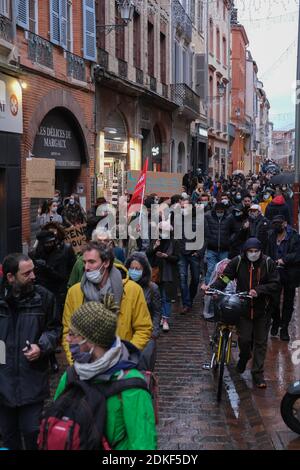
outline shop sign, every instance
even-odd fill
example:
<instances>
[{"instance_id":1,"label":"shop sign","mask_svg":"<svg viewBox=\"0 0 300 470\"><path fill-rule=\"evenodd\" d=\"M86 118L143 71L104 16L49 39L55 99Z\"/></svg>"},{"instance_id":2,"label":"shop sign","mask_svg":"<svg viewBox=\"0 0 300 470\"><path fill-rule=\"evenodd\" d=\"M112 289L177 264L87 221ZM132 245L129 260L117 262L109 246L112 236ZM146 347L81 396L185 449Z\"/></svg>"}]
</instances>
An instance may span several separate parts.
<instances>
[{"instance_id":1,"label":"shop sign","mask_svg":"<svg viewBox=\"0 0 300 470\"><path fill-rule=\"evenodd\" d=\"M113 141L105 139L104 147L104 151L108 153L116 153L127 154L128 152L128 142L126 141L119 142L117 141Z\"/></svg>"},{"instance_id":2,"label":"shop sign","mask_svg":"<svg viewBox=\"0 0 300 470\"><path fill-rule=\"evenodd\" d=\"M207 129L206 129L199 127L199 135L202 137L208 138L206 137L208 137L208 133Z\"/></svg>"},{"instance_id":3,"label":"shop sign","mask_svg":"<svg viewBox=\"0 0 300 470\"><path fill-rule=\"evenodd\" d=\"M153 172L149 171L151 172L147 172L147 179L146 190L145 194L149 195L153 193L157 194L160 197L169 197L173 195L182 193L182 186L183 174L174 173L158 172ZM133 171L127 171L127 189L129 194L133 194L136 185L140 175L140 171Z\"/></svg>"},{"instance_id":4,"label":"shop sign","mask_svg":"<svg viewBox=\"0 0 300 470\"><path fill-rule=\"evenodd\" d=\"M63 231L65 231L65 242L71 244L75 253L76 254L82 252L83 248L85 247L87 243L86 234L86 224L82 224L76 226L72 228L67 228Z\"/></svg>"},{"instance_id":5,"label":"shop sign","mask_svg":"<svg viewBox=\"0 0 300 470\"><path fill-rule=\"evenodd\" d=\"M45 117L40 126L34 142L33 154L45 158L55 159L56 163L56 168L71 168L73 169L80 168L81 164L82 145L80 144L79 137L73 124L69 122L64 114L57 110L53 110Z\"/></svg>"},{"instance_id":6,"label":"shop sign","mask_svg":"<svg viewBox=\"0 0 300 470\"><path fill-rule=\"evenodd\" d=\"M22 100L22 90L21 86L19 82L16 78L7 76L7 75L0 73L0 131L22 134L23 132L23 123Z\"/></svg>"}]
</instances>

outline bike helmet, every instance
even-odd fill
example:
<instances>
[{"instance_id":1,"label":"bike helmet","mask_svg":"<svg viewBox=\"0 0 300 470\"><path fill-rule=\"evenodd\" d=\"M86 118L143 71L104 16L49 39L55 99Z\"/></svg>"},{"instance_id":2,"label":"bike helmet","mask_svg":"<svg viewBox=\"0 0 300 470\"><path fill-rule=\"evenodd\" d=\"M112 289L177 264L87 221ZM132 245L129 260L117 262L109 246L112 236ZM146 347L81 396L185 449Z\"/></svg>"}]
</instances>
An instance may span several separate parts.
<instances>
[{"instance_id":1,"label":"bike helmet","mask_svg":"<svg viewBox=\"0 0 300 470\"><path fill-rule=\"evenodd\" d=\"M215 314L217 321L228 324L235 325L239 322L240 318L246 314L248 310L248 301L239 297L235 295L230 295L232 296L227 296L222 298L217 302L216 306L216 310Z\"/></svg>"}]
</instances>

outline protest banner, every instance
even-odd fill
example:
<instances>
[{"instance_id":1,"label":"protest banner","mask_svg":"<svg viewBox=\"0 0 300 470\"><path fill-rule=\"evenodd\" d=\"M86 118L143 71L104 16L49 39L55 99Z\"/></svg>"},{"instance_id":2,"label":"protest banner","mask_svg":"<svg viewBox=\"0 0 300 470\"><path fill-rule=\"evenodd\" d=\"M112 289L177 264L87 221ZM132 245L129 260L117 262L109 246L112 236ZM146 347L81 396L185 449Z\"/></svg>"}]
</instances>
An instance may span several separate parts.
<instances>
[{"instance_id":1,"label":"protest banner","mask_svg":"<svg viewBox=\"0 0 300 470\"><path fill-rule=\"evenodd\" d=\"M67 228L65 230L65 242L71 244L75 253L80 253L86 245L87 244L86 233L86 224L82 224L80 225L76 225L75 227Z\"/></svg>"}]
</instances>

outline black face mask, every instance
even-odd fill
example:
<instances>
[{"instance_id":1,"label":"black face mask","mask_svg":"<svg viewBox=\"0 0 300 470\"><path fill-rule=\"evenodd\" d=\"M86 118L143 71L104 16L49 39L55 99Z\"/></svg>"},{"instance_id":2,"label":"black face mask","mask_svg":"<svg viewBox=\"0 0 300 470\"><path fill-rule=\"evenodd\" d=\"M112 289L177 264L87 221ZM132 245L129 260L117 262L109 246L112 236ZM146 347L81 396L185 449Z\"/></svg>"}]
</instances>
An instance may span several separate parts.
<instances>
[{"instance_id":1,"label":"black face mask","mask_svg":"<svg viewBox=\"0 0 300 470\"><path fill-rule=\"evenodd\" d=\"M284 232L285 228L284 226L274 226L273 228L275 233L278 234L282 234Z\"/></svg>"}]
</instances>

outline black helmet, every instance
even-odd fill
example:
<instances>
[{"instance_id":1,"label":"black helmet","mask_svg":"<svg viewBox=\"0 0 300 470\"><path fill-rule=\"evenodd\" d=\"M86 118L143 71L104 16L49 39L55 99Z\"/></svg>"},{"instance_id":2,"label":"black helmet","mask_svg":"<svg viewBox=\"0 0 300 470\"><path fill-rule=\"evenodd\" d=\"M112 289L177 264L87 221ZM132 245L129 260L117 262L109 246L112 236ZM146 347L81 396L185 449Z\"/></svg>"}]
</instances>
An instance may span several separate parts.
<instances>
[{"instance_id":1,"label":"black helmet","mask_svg":"<svg viewBox=\"0 0 300 470\"><path fill-rule=\"evenodd\" d=\"M216 306L216 310L215 314L217 318L217 320L223 323L234 325L238 323L241 316L243 316L247 313L248 309L248 303L246 299L243 299L233 294L232 295L223 297L221 299Z\"/></svg>"}]
</instances>

